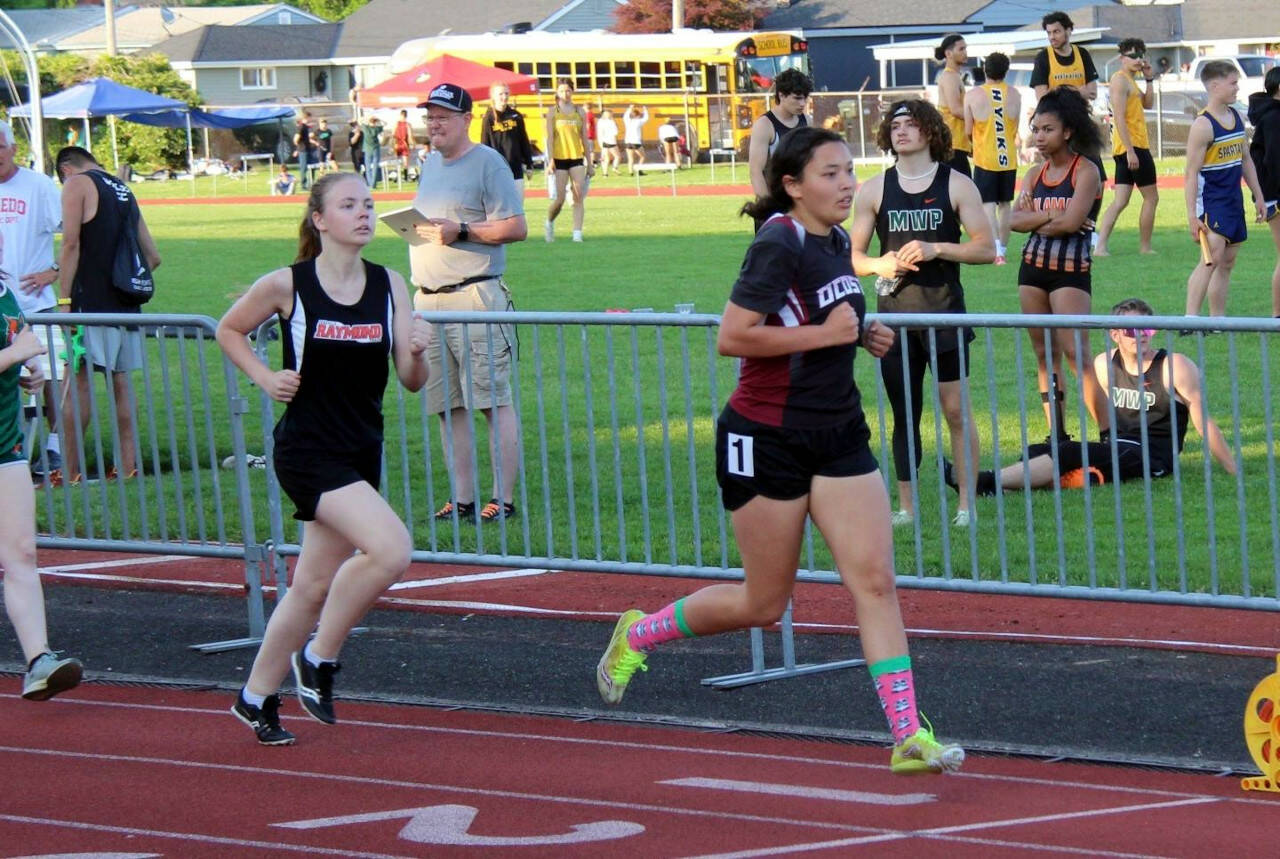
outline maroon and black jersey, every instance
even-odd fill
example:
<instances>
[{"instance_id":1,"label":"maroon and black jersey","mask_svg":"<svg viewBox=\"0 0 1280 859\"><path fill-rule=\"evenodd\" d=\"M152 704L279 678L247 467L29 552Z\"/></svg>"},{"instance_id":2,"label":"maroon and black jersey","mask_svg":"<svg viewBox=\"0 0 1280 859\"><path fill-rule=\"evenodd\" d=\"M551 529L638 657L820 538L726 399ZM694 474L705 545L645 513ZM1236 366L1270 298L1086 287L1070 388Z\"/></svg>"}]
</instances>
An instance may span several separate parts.
<instances>
[{"instance_id":1,"label":"maroon and black jersey","mask_svg":"<svg viewBox=\"0 0 1280 859\"><path fill-rule=\"evenodd\" d=\"M837 225L828 236L809 235L797 220L776 214L761 228L750 247L730 297L731 303L766 316L764 324L774 326L821 325L835 304L851 303L862 327L867 307L860 284L852 269L850 236ZM746 418L765 425L801 428L830 427L847 421L861 412L860 395L853 378L855 343L772 357L742 359L738 385L729 400L729 407Z\"/></svg>"}]
</instances>

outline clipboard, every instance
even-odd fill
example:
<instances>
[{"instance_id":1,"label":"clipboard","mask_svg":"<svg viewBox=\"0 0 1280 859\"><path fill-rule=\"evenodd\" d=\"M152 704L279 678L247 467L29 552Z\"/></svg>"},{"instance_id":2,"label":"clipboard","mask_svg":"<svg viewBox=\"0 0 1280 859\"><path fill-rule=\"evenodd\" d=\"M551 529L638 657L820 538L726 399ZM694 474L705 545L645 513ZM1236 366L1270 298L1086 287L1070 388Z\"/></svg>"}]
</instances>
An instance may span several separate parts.
<instances>
[{"instance_id":1,"label":"clipboard","mask_svg":"<svg viewBox=\"0 0 1280 859\"><path fill-rule=\"evenodd\" d=\"M416 234L415 226L428 222L428 218L415 208L410 206L382 214L378 219L411 245L424 245L427 241Z\"/></svg>"}]
</instances>

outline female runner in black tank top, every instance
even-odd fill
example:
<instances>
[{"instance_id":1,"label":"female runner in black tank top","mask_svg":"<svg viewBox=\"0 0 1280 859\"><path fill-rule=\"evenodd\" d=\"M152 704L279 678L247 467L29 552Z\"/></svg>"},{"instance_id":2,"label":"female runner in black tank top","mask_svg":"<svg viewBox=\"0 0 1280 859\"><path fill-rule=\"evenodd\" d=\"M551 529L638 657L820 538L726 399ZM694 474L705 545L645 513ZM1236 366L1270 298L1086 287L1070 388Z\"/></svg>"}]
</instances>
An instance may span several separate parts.
<instances>
[{"instance_id":1,"label":"female runner in black tank top","mask_svg":"<svg viewBox=\"0 0 1280 859\"><path fill-rule=\"evenodd\" d=\"M787 133L765 169L770 194L744 207L743 213L768 219L751 244L723 315L718 342L719 353L743 359L738 385L717 422L717 475L741 555L745 583L710 585L649 615L635 608L623 614L597 667L597 687L606 703L619 703L632 677L655 647L666 641L772 624L783 614L794 586L806 519L810 517L830 548L841 577L855 601L863 650L895 740L890 766L894 773L941 772L959 768L965 753L957 746L940 744L918 718L907 640L895 590L888 497L873 454L853 372L856 343L880 358L893 340L892 332L875 321L864 322L865 300L850 263L848 237L840 225L849 215L856 183L851 154L843 138L831 131L809 127Z\"/></svg>"},{"instance_id":2,"label":"female runner in black tank top","mask_svg":"<svg viewBox=\"0 0 1280 859\"><path fill-rule=\"evenodd\" d=\"M1102 136L1082 95L1070 86L1052 89L1039 102L1031 122L1031 135L1043 161L1030 169L1023 180L1022 189L1011 214L1011 230L1029 233L1019 273L1019 298L1022 313L1088 315L1091 311L1090 237L1100 202L1101 186L1098 170L1086 156L1098 153ZM1046 329L1028 329L1037 362L1037 377L1051 436L1068 437L1063 414L1062 361L1079 377L1086 407L1100 431L1108 428L1104 394L1091 373L1078 373L1078 365L1090 358L1088 330L1052 329L1052 354L1046 347Z\"/></svg>"},{"instance_id":3,"label":"female runner in black tank top","mask_svg":"<svg viewBox=\"0 0 1280 859\"><path fill-rule=\"evenodd\" d=\"M966 313L959 263L988 264L996 257L991 227L974 182L947 165L949 134L939 110L923 100L911 99L891 104L877 131L877 145L895 156L895 166L868 181L859 191L852 231L852 262L859 276L877 275L877 311L884 313ZM899 330L898 337L881 362L881 374L894 416L891 439L900 508L892 515L895 527L913 524L916 518L912 479L923 458L919 425L927 395L923 388L924 371L933 364L939 400L947 422L952 460L962 464L956 469L959 481L968 486L980 454L976 425L963 395L969 368L968 342L973 336L969 329L916 329ZM953 524L963 527L971 522L970 491L962 492ZM867 255L873 232L880 238L880 257ZM961 243L961 226L970 237Z\"/></svg>"},{"instance_id":4,"label":"female runner in black tank top","mask_svg":"<svg viewBox=\"0 0 1280 859\"><path fill-rule=\"evenodd\" d=\"M291 744L295 737L279 725L277 689L292 665L300 701L308 713L322 722L333 724L332 681L341 647L350 631L387 587L399 579L410 562L411 542L405 525L378 492L382 441L381 403L387 380L387 357L393 358L399 380L410 391L419 391L427 381L427 323L414 319L402 276L361 259L360 253L373 237L373 202L365 182L353 174L329 174L313 184L301 228L298 263L262 276L221 319L216 336L223 351L275 401L288 404L275 430L275 463L280 485L299 508L296 517L307 522L292 585L271 616L250 675L232 710L267 745ZM246 336L275 314L285 328L285 368L274 372L253 353Z\"/></svg>"}]
</instances>

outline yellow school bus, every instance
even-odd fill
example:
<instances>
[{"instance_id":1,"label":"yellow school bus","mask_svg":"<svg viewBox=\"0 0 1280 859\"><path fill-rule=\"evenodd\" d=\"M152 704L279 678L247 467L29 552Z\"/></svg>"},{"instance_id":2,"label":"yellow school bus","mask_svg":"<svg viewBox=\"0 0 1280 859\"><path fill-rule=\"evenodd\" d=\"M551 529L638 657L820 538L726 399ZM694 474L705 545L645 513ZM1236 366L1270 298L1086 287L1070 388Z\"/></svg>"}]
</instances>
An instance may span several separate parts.
<instances>
[{"instance_id":1,"label":"yellow school bus","mask_svg":"<svg viewBox=\"0 0 1280 859\"><path fill-rule=\"evenodd\" d=\"M596 114L608 107L622 131L622 113L632 104L649 110L644 140L656 144L658 126L669 121L678 128L695 158L700 150L734 148L744 158L752 124L766 110L773 79L781 70L795 68L809 75L808 45L800 31L758 32L714 32L707 30L683 30L673 33L631 35L602 32L553 33L540 31L512 34L456 35L417 39L404 43L394 52L390 65L393 73L403 72L441 53L536 77L543 94L513 99L524 115L532 143L544 152L545 112L554 102L557 79L567 78L575 82L575 101L590 106ZM477 105L472 139L478 140L481 105Z\"/></svg>"}]
</instances>

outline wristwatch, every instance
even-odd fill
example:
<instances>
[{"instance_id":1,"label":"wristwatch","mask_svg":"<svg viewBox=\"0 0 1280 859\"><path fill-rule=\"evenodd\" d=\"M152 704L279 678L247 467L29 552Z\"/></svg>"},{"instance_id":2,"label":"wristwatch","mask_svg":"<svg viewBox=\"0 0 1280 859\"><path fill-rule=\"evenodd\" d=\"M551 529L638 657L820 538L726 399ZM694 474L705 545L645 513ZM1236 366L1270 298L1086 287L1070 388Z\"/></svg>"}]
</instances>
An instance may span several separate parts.
<instances>
[{"instance_id":1,"label":"wristwatch","mask_svg":"<svg viewBox=\"0 0 1280 859\"><path fill-rule=\"evenodd\" d=\"M60 267L59 262L55 261L51 264L50 269L54 271L55 273L60 272Z\"/></svg>"},{"instance_id":2,"label":"wristwatch","mask_svg":"<svg viewBox=\"0 0 1280 859\"><path fill-rule=\"evenodd\" d=\"M469 225L465 222L461 222L459 226L459 232L456 241L462 242L469 240L470 234Z\"/></svg>"}]
</instances>

